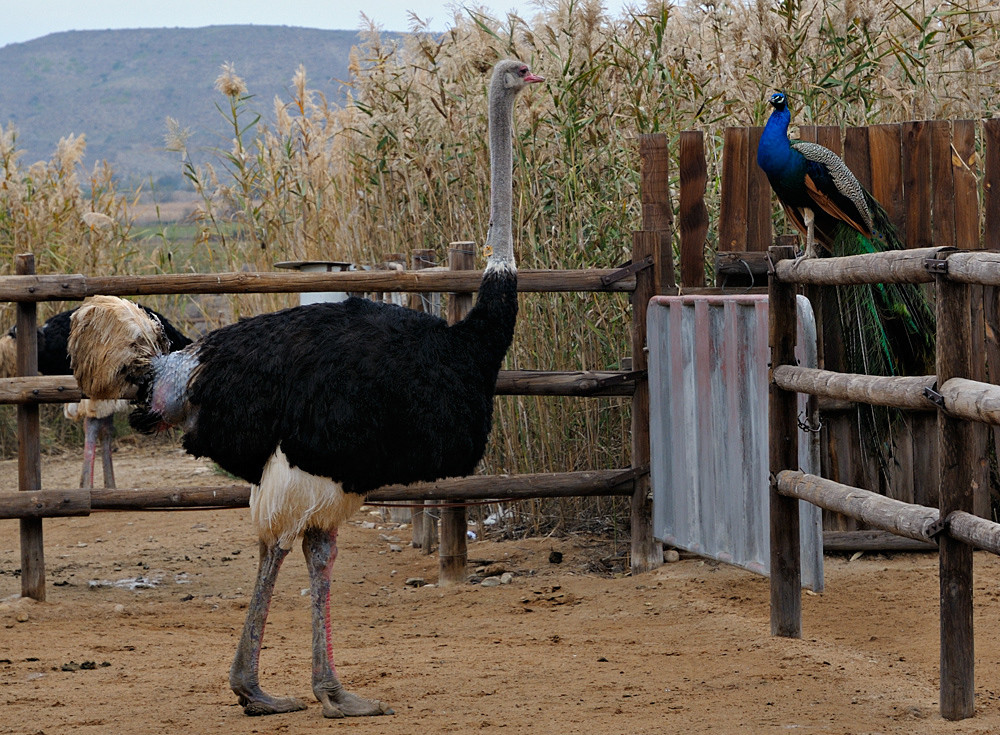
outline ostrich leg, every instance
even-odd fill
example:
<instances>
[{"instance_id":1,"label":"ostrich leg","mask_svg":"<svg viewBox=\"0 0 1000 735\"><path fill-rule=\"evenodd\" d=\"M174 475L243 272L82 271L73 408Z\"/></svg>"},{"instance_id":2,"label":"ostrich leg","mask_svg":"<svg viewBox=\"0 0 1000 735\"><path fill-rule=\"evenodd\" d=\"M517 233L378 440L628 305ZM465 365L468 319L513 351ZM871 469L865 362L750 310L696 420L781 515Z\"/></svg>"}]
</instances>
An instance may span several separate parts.
<instances>
[{"instance_id":1,"label":"ostrich leg","mask_svg":"<svg viewBox=\"0 0 1000 735\"><path fill-rule=\"evenodd\" d=\"M116 488L112 459L112 442L114 430L114 414L111 415L97 419L91 419L99 423L98 437L100 441L102 460L103 479L105 488Z\"/></svg>"},{"instance_id":2,"label":"ostrich leg","mask_svg":"<svg viewBox=\"0 0 1000 735\"><path fill-rule=\"evenodd\" d=\"M105 488L116 488L112 460L111 443L113 436L113 414L102 418L84 417L84 460L81 476L80 487L84 489L92 489L94 485L94 471L98 446L100 447Z\"/></svg>"},{"instance_id":3,"label":"ostrich leg","mask_svg":"<svg viewBox=\"0 0 1000 735\"><path fill-rule=\"evenodd\" d=\"M277 545L267 546L262 542L258 575L238 647L230 671L230 685L246 714L250 716L283 713L306 709L305 703L295 698L277 698L267 694L260 688L258 674L259 657L265 625L276 578L282 562L288 552Z\"/></svg>"},{"instance_id":4,"label":"ostrich leg","mask_svg":"<svg viewBox=\"0 0 1000 735\"><path fill-rule=\"evenodd\" d=\"M92 489L94 486L94 470L97 447L99 443L99 436L101 427L98 420L88 417L84 418L84 455L83 466L81 476L80 487L84 489Z\"/></svg>"},{"instance_id":5,"label":"ostrich leg","mask_svg":"<svg viewBox=\"0 0 1000 735\"><path fill-rule=\"evenodd\" d=\"M310 579L313 627L313 663L312 680L313 692L322 705L324 717L331 718L393 714L393 710L377 700L368 700L346 691L337 677L332 654L332 642L329 607L331 569L337 555L337 529L327 530L309 528L304 532L303 547Z\"/></svg>"}]
</instances>

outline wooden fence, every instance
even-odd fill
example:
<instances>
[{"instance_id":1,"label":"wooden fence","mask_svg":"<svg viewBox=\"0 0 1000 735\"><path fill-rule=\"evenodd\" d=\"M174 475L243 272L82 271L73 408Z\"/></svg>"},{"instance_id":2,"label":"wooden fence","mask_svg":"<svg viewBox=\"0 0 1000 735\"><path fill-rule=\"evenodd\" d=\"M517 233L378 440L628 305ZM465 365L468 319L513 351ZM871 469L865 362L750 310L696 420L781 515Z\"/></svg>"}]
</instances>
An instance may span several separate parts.
<instances>
[{"instance_id":1,"label":"wooden fence","mask_svg":"<svg viewBox=\"0 0 1000 735\"><path fill-rule=\"evenodd\" d=\"M0 403L17 403L19 494L0 496L0 518L20 518L22 595L41 600L46 596L42 523L44 517L85 515L94 510L120 510L242 507L248 505L248 486L185 489L145 488L92 490L41 488L38 404L78 401L82 396L72 376L37 376L36 304L41 301L82 299L94 294L121 295L336 291L365 292L453 293L454 319L461 317L460 307L477 290L482 274L463 261L458 270L397 270L320 273L240 273L99 277L76 275L36 275L31 254L16 259L16 275L0 277L0 300L17 302L18 378L0 380ZM631 464L629 468L510 476L476 476L401 487L386 487L368 495L372 501L494 500L595 495L631 496L631 569L638 574L662 563L662 546L653 538L649 478L648 385L646 375L646 306L651 296L673 288L672 224L666 135L640 135L643 230L633 233L632 261L618 268L571 271L520 270L518 288L524 292L630 292L632 370L572 372L500 371L497 394L597 397L630 395L632 418ZM448 511L441 528L440 573L443 584L464 581L466 525L464 510Z\"/></svg>"},{"instance_id":2,"label":"wooden fence","mask_svg":"<svg viewBox=\"0 0 1000 735\"><path fill-rule=\"evenodd\" d=\"M771 381L769 402L771 494L771 626L773 635L801 636L801 606L797 499L803 499L879 529L926 542L936 542L939 548L941 649L940 706L942 716L952 720L970 717L974 711L972 578L974 546L1000 554L1000 525L975 516L974 489L979 481L983 447L976 440L976 425L1000 425L1000 386L975 380L979 346L973 338L973 299L981 299L981 288L1000 286L1000 253L924 248L842 258L795 260L793 247L779 246L770 249L773 271L769 288L770 315ZM936 375L899 378L865 376L796 367L793 353L796 336L795 287L799 285L820 286L889 282L925 283L934 281L937 324ZM939 488L938 508L904 502L797 470L797 391L826 398L902 408L929 406L936 412L936 437L939 455L938 472L933 480Z\"/></svg>"},{"instance_id":3,"label":"wooden fence","mask_svg":"<svg viewBox=\"0 0 1000 735\"><path fill-rule=\"evenodd\" d=\"M799 138L818 142L841 155L850 168L885 207L908 248L956 245L965 249L1000 248L1000 119L981 120L922 121L852 128L799 126ZM762 127L725 129L721 164L720 205L717 219L718 253L708 247L709 209L705 203L708 169L702 132L684 131L679 142L679 260L682 291L705 287L704 263L714 262L715 286L731 291L766 285L768 248L773 244L772 221L785 231L791 230L777 210L766 178L754 161ZM853 403L824 397L818 401L821 419L821 465L824 476L851 485L868 487L890 497L912 503L936 506L938 469L936 416L928 406L908 409L905 428L896 434L891 451L897 463L886 476L862 447ZM1000 371L1000 291L993 285L971 287L973 362L971 377L980 381ZM814 306L820 338L819 365L833 371L843 371L842 343L833 292L808 286L803 290ZM992 428L975 426L972 439L979 447L974 512L988 518L992 503L1000 506L1000 493L991 484L986 458ZM828 534L858 529L855 520L828 512L823 522ZM1000 432L993 431L992 443L1000 448Z\"/></svg>"}]
</instances>

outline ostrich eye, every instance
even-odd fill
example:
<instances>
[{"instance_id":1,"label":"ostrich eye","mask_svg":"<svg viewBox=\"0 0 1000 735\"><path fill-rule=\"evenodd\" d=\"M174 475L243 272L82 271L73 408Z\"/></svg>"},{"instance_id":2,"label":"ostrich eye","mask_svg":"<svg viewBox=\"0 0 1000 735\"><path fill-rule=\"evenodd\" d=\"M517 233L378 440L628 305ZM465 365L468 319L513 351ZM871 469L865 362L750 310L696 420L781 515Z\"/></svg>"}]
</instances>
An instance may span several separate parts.
<instances>
[{"instance_id":1,"label":"ostrich eye","mask_svg":"<svg viewBox=\"0 0 1000 735\"><path fill-rule=\"evenodd\" d=\"M522 76L523 76L528 73L528 68L527 66L523 66L519 68L518 73Z\"/></svg>"}]
</instances>

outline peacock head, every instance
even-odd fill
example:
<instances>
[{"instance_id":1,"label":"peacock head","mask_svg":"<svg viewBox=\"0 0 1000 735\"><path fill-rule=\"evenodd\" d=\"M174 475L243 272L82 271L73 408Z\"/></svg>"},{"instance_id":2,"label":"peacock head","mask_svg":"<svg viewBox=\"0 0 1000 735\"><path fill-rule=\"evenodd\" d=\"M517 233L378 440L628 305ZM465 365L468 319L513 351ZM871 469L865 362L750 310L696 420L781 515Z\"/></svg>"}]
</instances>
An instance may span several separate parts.
<instances>
[{"instance_id":1,"label":"peacock head","mask_svg":"<svg viewBox=\"0 0 1000 735\"><path fill-rule=\"evenodd\" d=\"M769 102L776 110L781 111L785 110L787 106L787 99L785 94L780 91L776 91L770 98Z\"/></svg>"}]
</instances>

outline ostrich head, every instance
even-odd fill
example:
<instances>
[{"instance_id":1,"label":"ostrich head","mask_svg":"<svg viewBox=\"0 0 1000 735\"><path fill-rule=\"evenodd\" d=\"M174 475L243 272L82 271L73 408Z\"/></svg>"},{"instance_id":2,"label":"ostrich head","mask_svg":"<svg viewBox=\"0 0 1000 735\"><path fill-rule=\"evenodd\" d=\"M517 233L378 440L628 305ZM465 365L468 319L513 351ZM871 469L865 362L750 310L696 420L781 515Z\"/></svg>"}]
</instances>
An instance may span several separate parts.
<instances>
[{"instance_id":1,"label":"ostrich head","mask_svg":"<svg viewBox=\"0 0 1000 735\"><path fill-rule=\"evenodd\" d=\"M543 77L532 74L528 66L519 60L509 59L497 63L493 73L494 84L498 83L502 84L503 88L517 92L529 84L545 81Z\"/></svg>"}]
</instances>

